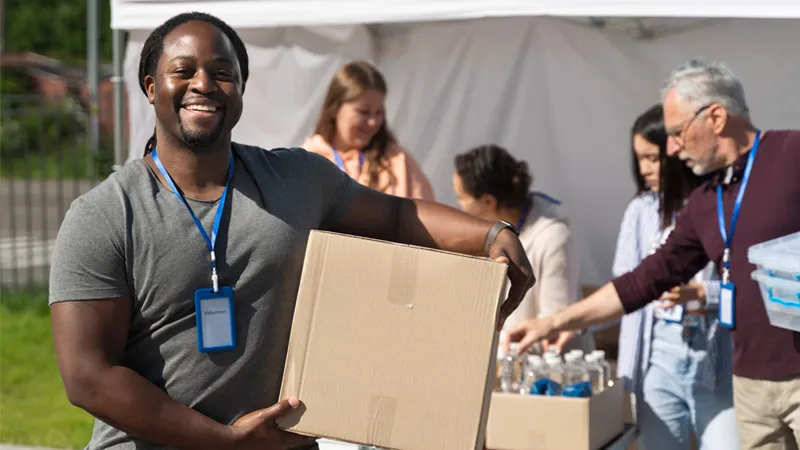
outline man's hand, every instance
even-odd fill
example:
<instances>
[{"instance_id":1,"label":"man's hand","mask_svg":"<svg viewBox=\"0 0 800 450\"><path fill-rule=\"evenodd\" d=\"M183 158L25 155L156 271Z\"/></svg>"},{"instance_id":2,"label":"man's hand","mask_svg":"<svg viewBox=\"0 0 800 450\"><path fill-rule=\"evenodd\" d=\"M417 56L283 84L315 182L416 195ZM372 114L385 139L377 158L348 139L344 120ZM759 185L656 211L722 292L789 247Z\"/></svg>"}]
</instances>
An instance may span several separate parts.
<instances>
[{"instance_id":1,"label":"man's hand","mask_svg":"<svg viewBox=\"0 0 800 450\"><path fill-rule=\"evenodd\" d=\"M704 303L706 296L704 283L692 281L684 285L678 286L665 293L659 298L660 302L654 304L654 308L666 309L694 300L699 300ZM686 312L693 313L699 311L700 314L704 314L705 310L701 308L700 310L691 310Z\"/></svg>"},{"instance_id":2,"label":"man's hand","mask_svg":"<svg viewBox=\"0 0 800 450\"><path fill-rule=\"evenodd\" d=\"M572 331L562 331L557 333L551 333L548 338L536 341L520 350L520 353L531 350L531 351L538 352L542 350L550 352L554 352L558 354L562 353L564 346L578 334ZM504 334L501 338L501 346L508 352L512 341ZM540 349L532 348L538 344L542 344ZM538 327L540 325L533 325L534 327Z\"/></svg>"},{"instance_id":3,"label":"man's hand","mask_svg":"<svg viewBox=\"0 0 800 450\"><path fill-rule=\"evenodd\" d=\"M610 322L618 319L624 315L625 311L615 287L612 283L607 283L591 295L550 316L539 318L529 319L518 324L506 333L506 338L503 344L507 351L511 342L519 342L519 352L523 352L539 341L546 340L549 344L554 345L566 338L568 335L560 336L559 332L587 329L594 325Z\"/></svg>"},{"instance_id":4,"label":"man's hand","mask_svg":"<svg viewBox=\"0 0 800 450\"><path fill-rule=\"evenodd\" d=\"M527 351L536 343L544 340L546 349L551 345L555 345L559 339L559 334L554 327L552 316L542 318L532 318L519 323L505 333L505 337L502 343L504 350L508 352L511 343L519 343L519 347L518 352L521 354Z\"/></svg>"},{"instance_id":5,"label":"man's hand","mask_svg":"<svg viewBox=\"0 0 800 450\"><path fill-rule=\"evenodd\" d=\"M558 354L561 354L565 345L577 335L575 331L563 331L558 333L556 337L553 339L545 342L547 352L548 351L553 351Z\"/></svg>"},{"instance_id":6,"label":"man's hand","mask_svg":"<svg viewBox=\"0 0 800 450\"><path fill-rule=\"evenodd\" d=\"M295 398L283 400L268 408L252 412L240 418L231 427L234 444L233 448L247 450L251 449L266 450L279 450L292 449L313 442L314 438L299 435L278 429L275 424L275 420L300 406L300 401Z\"/></svg>"},{"instance_id":7,"label":"man's hand","mask_svg":"<svg viewBox=\"0 0 800 450\"><path fill-rule=\"evenodd\" d=\"M508 265L508 274L511 284L508 297L502 305L497 326L498 332L502 329L506 319L519 305L530 288L534 285L535 281L531 264L518 238L511 230L504 229L496 238L489 249L489 255L491 259Z\"/></svg>"}]
</instances>

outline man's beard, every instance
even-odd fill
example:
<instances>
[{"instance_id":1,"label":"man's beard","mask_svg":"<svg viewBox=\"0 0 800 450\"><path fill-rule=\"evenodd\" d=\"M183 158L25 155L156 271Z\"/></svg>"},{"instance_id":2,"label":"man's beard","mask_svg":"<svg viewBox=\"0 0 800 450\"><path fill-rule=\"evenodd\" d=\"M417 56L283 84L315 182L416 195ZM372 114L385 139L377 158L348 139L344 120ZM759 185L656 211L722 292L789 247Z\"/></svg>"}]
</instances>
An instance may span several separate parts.
<instances>
[{"instance_id":1,"label":"man's beard","mask_svg":"<svg viewBox=\"0 0 800 450\"><path fill-rule=\"evenodd\" d=\"M722 168L717 166L716 161L716 142L714 146L710 147L707 151L705 156L702 161L694 161L694 165L691 169L694 174L701 177L707 175Z\"/></svg>"},{"instance_id":2,"label":"man's beard","mask_svg":"<svg viewBox=\"0 0 800 450\"><path fill-rule=\"evenodd\" d=\"M695 175L701 177L707 175L710 171L706 165L704 164L694 164L691 169L694 174Z\"/></svg>"},{"instance_id":3,"label":"man's beard","mask_svg":"<svg viewBox=\"0 0 800 450\"><path fill-rule=\"evenodd\" d=\"M210 146L219 139L223 132L225 118L224 115L213 129L208 129L192 130L186 129L181 121L179 121L179 130L181 135L181 139L191 148L205 148Z\"/></svg>"},{"instance_id":4,"label":"man's beard","mask_svg":"<svg viewBox=\"0 0 800 450\"><path fill-rule=\"evenodd\" d=\"M718 166L717 155L718 143L716 137L708 146L706 150L703 154L703 158L692 160L692 165L690 168L695 175L702 177L723 168Z\"/></svg>"}]
</instances>

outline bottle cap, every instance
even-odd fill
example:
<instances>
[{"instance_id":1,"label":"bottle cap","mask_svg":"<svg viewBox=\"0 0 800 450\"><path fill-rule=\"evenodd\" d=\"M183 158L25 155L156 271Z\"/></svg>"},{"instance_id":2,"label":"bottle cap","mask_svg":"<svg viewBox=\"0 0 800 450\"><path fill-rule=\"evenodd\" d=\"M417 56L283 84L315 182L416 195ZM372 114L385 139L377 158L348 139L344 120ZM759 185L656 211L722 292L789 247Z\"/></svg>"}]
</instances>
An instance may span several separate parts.
<instances>
[{"instance_id":1,"label":"bottle cap","mask_svg":"<svg viewBox=\"0 0 800 450\"><path fill-rule=\"evenodd\" d=\"M531 364L537 365L543 363L544 361L542 357L538 355L534 354L530 355L528 355L528 362Z\"/></svg>"},{"instance_id":2,"label":"bottle cap","mask_svg":"<svg viewBox=\"0 0 800 450\"><path fill-rule=\"evenodd\" d=\"M549 353L549 352L544 354L544 361L550 364L554 362L560 362L562 358L558 355L554 353Z\"/></svg>"}]
</instances>

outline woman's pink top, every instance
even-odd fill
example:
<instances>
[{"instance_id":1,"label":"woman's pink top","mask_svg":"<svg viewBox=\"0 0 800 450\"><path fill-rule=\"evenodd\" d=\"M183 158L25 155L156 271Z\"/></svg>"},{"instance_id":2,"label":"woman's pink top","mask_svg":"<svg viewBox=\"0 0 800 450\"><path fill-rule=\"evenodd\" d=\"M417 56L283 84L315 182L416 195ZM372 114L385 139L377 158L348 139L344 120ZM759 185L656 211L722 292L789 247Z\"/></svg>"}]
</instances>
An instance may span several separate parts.
<instances>
[{"instance_id":1,"label":"woman's pink top","mask_svg":"<svg viewBox=\"0 0 800 450\"><path fill-rule=\"evenodd\" d=\"M406 198L416 198L435 202L435 197L430 183L419 165L413 157L399 146L394 144L389 147L386 156L391 174L385 169L380 171L377 185L373 188L388 194ZM342 156L345 172L364 186L369 186L369 175L368 168L369 162L365 162L359 175L360 154L356 152L350 152ZM303 147L308 151L322 155L335 163L334 150L320 135L314 135L305 140Z\"/></svg>"}]
</instances>

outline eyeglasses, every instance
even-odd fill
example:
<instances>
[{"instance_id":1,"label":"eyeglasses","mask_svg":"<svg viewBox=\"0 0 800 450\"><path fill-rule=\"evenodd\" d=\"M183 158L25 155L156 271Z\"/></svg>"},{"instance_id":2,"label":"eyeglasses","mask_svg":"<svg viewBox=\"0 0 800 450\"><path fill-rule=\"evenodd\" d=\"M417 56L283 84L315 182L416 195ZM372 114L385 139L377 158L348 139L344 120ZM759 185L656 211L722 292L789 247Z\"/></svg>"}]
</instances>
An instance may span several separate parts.
<instances>
[{"instance_id":1,"label":"eyeglasses","mask_svg":"<svg viewBox=\"0 0 800 450\"><path fill-rule=\"evenodd\" d=\"M667 138L671 138L675 140L678 144L682 146L684 142L684 135L692 123L702 112L711 107L714 103L704 105L696 110L691 118L687 119L684 123L679 126L675 127L671 130L667 130L666 134Z\"/></svg>"}]
</instances>

